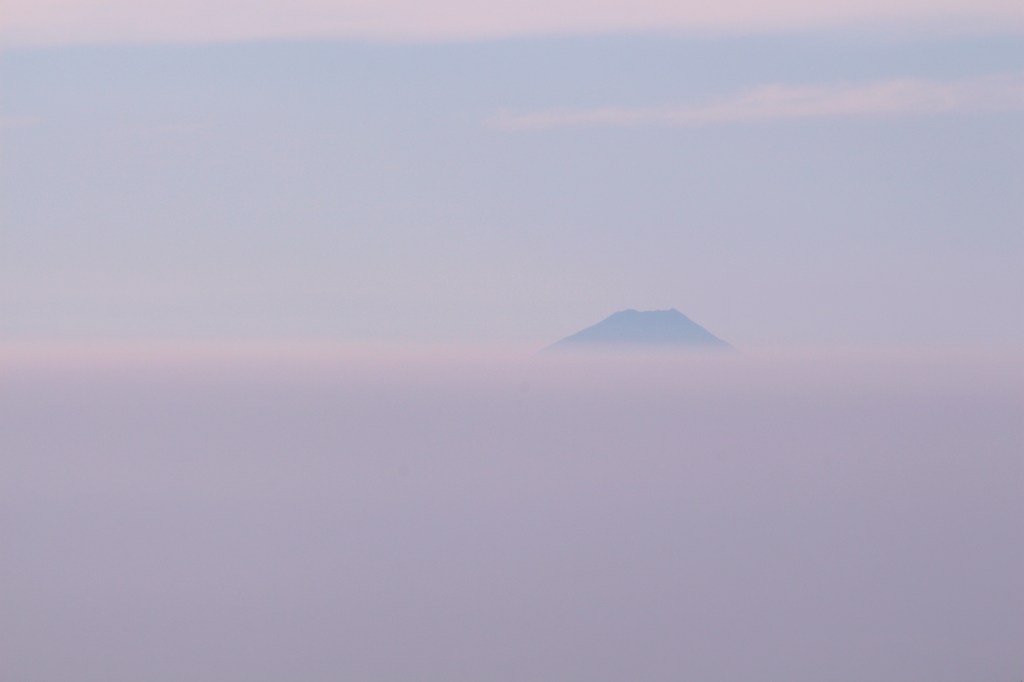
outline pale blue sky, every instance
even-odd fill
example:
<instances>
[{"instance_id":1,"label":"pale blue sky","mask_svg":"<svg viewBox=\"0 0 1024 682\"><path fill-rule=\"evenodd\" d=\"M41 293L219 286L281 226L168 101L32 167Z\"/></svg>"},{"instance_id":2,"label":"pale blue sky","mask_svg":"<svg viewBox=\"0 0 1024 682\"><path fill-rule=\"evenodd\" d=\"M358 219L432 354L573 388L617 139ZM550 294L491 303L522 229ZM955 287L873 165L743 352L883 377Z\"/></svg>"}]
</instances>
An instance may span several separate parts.
<instances>
[{"instance_id":1,"label":"pale blue sky","mask_svg":"<svg viewBox=\"0 0 1024 682\"><path fill-rule=\"evenodd\" d=\"M1020 92L1024 45L1016 33L933 34L824 29L757 35L675 37L633 34L406 44L312 41L7 49L1 64L3 129L0 341L97 338L246 339L280 338L546 345L621 308L677 308L735 345L1002 345L1024 341L1024 132ZM548 123L523 129L501 123L532 116ZM592 111L616 108L612 121L594 124Z\"/></svg>"}]
</instances>

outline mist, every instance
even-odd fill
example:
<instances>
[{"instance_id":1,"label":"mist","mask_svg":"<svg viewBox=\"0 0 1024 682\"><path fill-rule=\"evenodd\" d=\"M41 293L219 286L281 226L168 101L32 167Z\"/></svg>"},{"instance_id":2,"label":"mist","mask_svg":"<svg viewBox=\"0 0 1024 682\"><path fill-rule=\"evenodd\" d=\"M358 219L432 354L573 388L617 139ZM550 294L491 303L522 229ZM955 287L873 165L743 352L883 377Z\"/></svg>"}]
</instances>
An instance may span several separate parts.
<instances>
[{"instance_id":1,"label":"mist","mask_svg":"<svg viewBox=\"0 0 1024 682\"><path fill-rule=\"evenodd\" d=\"M546 357L521 353L358 353L324 349L299 351L0 354L0 599L0 679L45 682L228 681L491 682L846 681L997 682L1020 679L1024 628L1024 464L1024 366L1018 353L928 352Z\"/></svg>"}]
</instances>

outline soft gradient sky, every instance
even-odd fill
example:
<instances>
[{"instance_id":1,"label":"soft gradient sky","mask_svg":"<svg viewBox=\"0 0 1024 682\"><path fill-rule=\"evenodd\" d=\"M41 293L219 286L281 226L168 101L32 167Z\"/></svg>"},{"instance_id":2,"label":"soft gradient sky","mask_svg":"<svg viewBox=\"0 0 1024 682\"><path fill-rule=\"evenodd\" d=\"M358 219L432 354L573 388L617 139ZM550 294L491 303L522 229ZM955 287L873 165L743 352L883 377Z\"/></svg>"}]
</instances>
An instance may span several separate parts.
<instances>
[{"instance_id":1,"label":"soft gradient sky","mask_svg":"<svg viewBox=\"0 0 1024 682\"><path fill-rule=\"evenodd\" d=\"M540 347L620 309L676 307L739 347L794 345L1008 345L1024 341L1024 118L1024 12L1018 2L856 2L698 3L438 3L406 3L76 2L7 2L3 27L0 196L0 341L103 339L324 339L363 342L521 343Z\"/></svg>"}]
</instances>

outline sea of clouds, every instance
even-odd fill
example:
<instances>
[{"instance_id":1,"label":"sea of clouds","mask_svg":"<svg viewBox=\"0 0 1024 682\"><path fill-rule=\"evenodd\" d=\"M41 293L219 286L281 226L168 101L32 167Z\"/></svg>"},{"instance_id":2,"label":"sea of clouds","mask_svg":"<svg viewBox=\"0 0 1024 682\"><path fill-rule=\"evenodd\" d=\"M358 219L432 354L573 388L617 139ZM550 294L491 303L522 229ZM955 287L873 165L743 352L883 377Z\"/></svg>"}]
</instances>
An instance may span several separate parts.
<instances>
[{"instance_id":1,"label":"sea of clouds","mask_svg":"<svg viewBox=\"0 0 1024 682\"><path fill-rule=\"evenodd\" d=\"M744 354L685 357L552 356L510 352L384 353L325 349L0 352L0 680L44 682L682 682L1008 682L1020 679L1024 618L1024 385L1020 355L940 352Z\"/></svg>"}]
</instances>

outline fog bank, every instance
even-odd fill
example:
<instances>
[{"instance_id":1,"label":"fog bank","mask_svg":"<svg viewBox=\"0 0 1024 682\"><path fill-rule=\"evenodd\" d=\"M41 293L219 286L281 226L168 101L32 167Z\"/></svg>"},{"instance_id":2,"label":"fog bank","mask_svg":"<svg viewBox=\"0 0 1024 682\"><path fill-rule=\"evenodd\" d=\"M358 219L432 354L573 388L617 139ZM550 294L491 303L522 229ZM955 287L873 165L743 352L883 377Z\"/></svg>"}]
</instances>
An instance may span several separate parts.
<instances>
[{"instance_id":1,"label":"fog bank","mask_svg":"<svg viewBox=\"0 0 1024 682\"><path fill-rule=\"evenodd\" d=\"M507 354L337 353L328 348L302 352L0 353L0 539L0 679L64 682L294 681L608 681L951 682L1019 680L1024 621L1022 365L1019 356L935 353L765 355L682 358L547 357Z\"/></svg>"}]
</instances>

